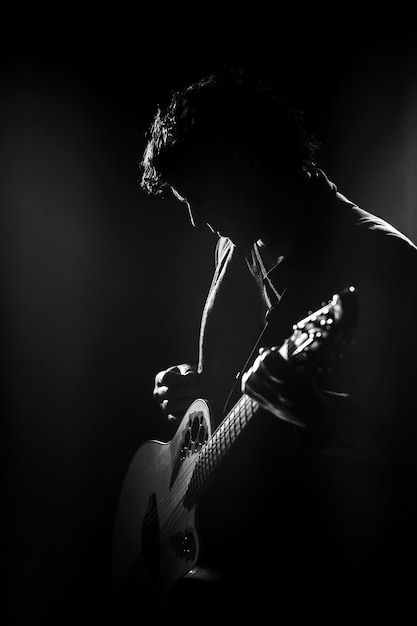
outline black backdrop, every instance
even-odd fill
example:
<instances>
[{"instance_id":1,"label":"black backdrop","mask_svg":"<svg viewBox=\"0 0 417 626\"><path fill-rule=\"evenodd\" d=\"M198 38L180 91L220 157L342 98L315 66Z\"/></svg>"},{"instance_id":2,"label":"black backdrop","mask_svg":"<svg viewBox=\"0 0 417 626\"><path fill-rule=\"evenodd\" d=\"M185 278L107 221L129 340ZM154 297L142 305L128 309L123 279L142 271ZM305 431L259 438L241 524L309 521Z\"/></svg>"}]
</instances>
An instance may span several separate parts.
<instances>
[{"instance_id":1,"label":"black backdrop","mask_svg":"<svg viewBox=\"0 0 417 626\"><path fill-rule=\"evenodd\" d=\"M199 20L192 27L160 32L158 15L129 29L70 31L62 38L58 27L52 40L17 32L4 52L1 79L1 129L2 309L4 390L3 401L4 522L4 608L8 623L95 623L107 623L112 526L119 490L128 462L143 439L166 436L165 425L151 398L154 372L177 362L195 361L200 315L213 269L213 235L193 230L179 204L146 197L138 188L138 163L144 144L144 133L157 104L171 90L224 63L234 63L257 73L284 89L306 112L307 122L323 143L320 163L342 192L368 210L386 218L416 241L417 237L417 56L413 38L403 36L367 37L349 29L298 30L281 23L239 32L229 23L220 40L215 26L202 33Z\"/></svg>"}]
</instances>

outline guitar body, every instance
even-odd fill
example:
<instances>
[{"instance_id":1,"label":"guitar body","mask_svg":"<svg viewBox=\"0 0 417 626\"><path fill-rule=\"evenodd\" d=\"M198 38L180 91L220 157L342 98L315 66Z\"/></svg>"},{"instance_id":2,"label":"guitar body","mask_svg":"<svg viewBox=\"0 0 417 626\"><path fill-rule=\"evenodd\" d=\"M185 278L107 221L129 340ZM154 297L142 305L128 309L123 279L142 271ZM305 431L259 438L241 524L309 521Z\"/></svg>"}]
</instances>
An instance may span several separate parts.
<instances>
[{"instance_id":1,"label":"guitar body","mask_svg":"<svg viewBox=\"0 0 417 626\"><path fill-rule=\"evenodd\" d=\"M148 594L157 606L162 606L167 599L174 583L189 572L196 565L199 552L199 543L195 525L195 506L184 506L184 500L200 450L211 436L211 424L209 408L205 400L195 400L184 416L173 439L169 442L148 441L142 445L132 460L123 484L116 519L113 549L113 585L116 590L130 577L137 586L138 595Z\"/></svg>"}]
</instances>

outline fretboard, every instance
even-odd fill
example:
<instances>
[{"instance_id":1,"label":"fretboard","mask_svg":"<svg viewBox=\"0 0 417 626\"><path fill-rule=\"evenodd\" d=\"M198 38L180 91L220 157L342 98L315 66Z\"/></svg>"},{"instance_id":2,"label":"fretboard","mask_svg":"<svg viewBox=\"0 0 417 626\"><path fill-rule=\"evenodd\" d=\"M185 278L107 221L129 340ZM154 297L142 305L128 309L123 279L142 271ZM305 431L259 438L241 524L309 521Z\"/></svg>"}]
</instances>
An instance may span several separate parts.
<instances>
[{"instance_id":1,"label":"fretboard","mask_svg":"<svg viewBox=\"0 0 417 626\"><path fill-rule=\"evenodd\" d=\"M195 504L199 495L203 490L217 468L223 459L259 408L258 403L248 396L244 394L229 413L201 451L200 451L184 500L184 506L189 508Z\"/></svg>"}]
</instances>

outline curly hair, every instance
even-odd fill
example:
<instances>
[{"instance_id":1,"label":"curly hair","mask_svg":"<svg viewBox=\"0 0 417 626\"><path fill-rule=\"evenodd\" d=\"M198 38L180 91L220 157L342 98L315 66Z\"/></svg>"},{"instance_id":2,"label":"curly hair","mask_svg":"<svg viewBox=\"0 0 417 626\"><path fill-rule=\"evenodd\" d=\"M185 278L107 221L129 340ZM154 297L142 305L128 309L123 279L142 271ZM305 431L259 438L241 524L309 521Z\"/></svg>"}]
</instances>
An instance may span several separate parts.
<instances>
[{"instance_id":1,"label":"curly hair","mask_svg":"<svg viewBox=\"0 0 417 626\"><path fill-rule=\"evenodd\" d=\"M259 80L246 77L240 72L227 71L219 74L212 74L194 83L182 90L173 92L168 105L163 110L160 106L148 132L147 143L141 164L141 187L150 194L160 194L172 185L179 173L199 158L207 146L226 153L230 162L235 161L243 151L250 151L265 168L271 168L288 177L293 177L304 171L315 169L314 160L319 148L318 142L305 130L302 112L291 108L268 86Z\"/></svg>"}]
</instances>

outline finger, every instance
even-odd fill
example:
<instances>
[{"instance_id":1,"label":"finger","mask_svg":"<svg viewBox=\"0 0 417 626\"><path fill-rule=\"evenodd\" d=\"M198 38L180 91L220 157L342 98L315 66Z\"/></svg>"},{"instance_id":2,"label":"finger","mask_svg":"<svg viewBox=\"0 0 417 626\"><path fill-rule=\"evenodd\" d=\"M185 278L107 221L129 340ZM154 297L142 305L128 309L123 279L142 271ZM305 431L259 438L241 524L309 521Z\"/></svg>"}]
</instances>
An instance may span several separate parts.
<instances>
[{"instance_id":1,"label":"finger","mask_svg":"<svg viewBox=\"0 0 417 626\"><path fill-rule=\"evenodd\" d=\"M165 399L168 388L167 386L161 386L155 386L153 392L153 396L157 401L161 403Z\"/></svg>"},{"instance_id":2,"label":"finger","mask_svg":"<svg viewBox=\"0 0 417 626\"><path fill-rule=\"evenodd\" d=\"M266 377L250 371L242 377L242 388L243 392L253 396L256 395L256 399L260 396L270 403L279 403L286 406L293 404L294 400L292 394L287 394L287 387L284 383L278 384L274 381L268 380Z\"/></svg>"},{"instance_id":3,"label":"finger","mask_svg":"<svg viewBox=\"0 0 417 626\"><path fill-rule=\"evenodd\" d=\"M177 371L167 370L158 374L155 379L156 386L162 385L177 386L188 386L194 383L198 378L198 374L192 371L187 372L189 373L182 374Z\"/></svg>"},{"instance_id":4,"label":"finger","mask_svg":"<svg viewBox=\"0 0 417 626\"><path fill-rule=\"evenodd\" d=\"M169 368L168 368L157 373L155 377L155 384L160 384L165 375L169 372L180 374L180 372L178 366L173 366Z\"/></svg>"},{"instance_id":5,"label":"finger","mask_svg":"<svg viewBox=\"0 0 417 626\"><path fill-rule=\"evenodd\" d=\"M277 351L280 349L276 346L273 346L269 348L264 347L260 347L258 352L261 354L267 351Z\"/></svg>"},{"instance_id":6,"label":"finger","mask_svg":"<svg viewBox=\"0 0 417 626\"><path fill-rule=\"evenodd\" d=\"M273 376L272 373L267 365L267 352L263 351L255 360L253 364L246 374L245 380L248 380L248 377L254 378L255 377L268 378L277 384L282 383L281 379L277 376Z\"/></svg>"},{"instance_id":7,"label":"finger","mask_svg":"<svg viewBox=\"0 0 417 626\"><path fill-rule=\"evenodd\" d=\"M196 374L196 367L192 365L187 363L185 364L181 364L178 366L179 372L180 370L181 375L186 376L190 374Z\"/></svg>"},{"instance_id":8,"label":"finger","mask_svg":"<svg viewBox=\"0 0 417 626\"><path fill-rule=\"evenodd\" d=\"M295 407L287 397L277 393L273 385L265 385L267 384L258 385L253 383L253 378L247 375L247 379L242 378L242 386L246 394L258 402L261 407L279 418L300 426L305 426L305 420L303 416L299 414Z\"/></svg>"},{"instance_id":9,"label":"finger","mask_svg":"<svg viewBox=\"0 0 417 626\"><path fill-rule=\"evenodd\" d=\"M161 402L165 399L190 398L195 398L200 396L200 389L198 385L177 386L171 387L162 385L162 386L155 387L153 394L157 401Z\"/></svg>"},{"instance_id":10,"label":"finger","mask_svg":"<svg viewBox=\"0 0 417 626\"><path fill-rule=\"evenodd\" d=\"M287 406L295 405L299 402L305 388L304 380L300 380L300 376L291 367L287 367L286 361L280 357L279 363L284 365L280 374L283 377L278 377L275 371L272 373L267 365L268 361L264 353L256 359L253 365L242 378L242 391L246 388L264 396L270 401L279 402Z\"/></svg>"},{"instance_id":11,"label":"finger","mask_svg":"<svg viewBox=\"0 0 417 626\"><path fill-rule=\"evenodd\" d=\"M313 390L315 386L311 374L294 369L291 364L287 364L285 360L281 359L277 369L275 362L272 368L270 362L266 360L262 362L257 372L261 376L262 376L277 387L278 390L285 390L285 394L289 397L300 397L300 395L304 395L308 396Z\"/></svg>"},{"instance_id":12,"label":"finger","mask_svg":"<svg viewBox=\"0 0 417 626\"><path fill-rule=\"evenodd\" d=\"M251 368L242 379L242 391L256 400L265 408L274 413L273 406L279 411L280 409L291 412L293 421L298 420L301 416L300 424L305 423L305 417L306 413L317 413L321 411L323 406L322 396L308 378L300 374L295 374L291 380L291 384L287 381L278 381L278 383L273 379L267 377L263 369L259 368L255 371Z\"/></svg>"},{"instance_id":13,"label":"finger","mask_svg":"<svg viewBox=\"0 0 417 626\"><path fill-rule=\"evenodd\" d=\"M197 374L196 367L190 364L186 363L184 364L176 365L161 371L156 375L156 380L158 381L162 379L165 375L169 374L169 375L173 374L176 376L185 376L191 374Z\"/></svg>"},{"instance_id":14,"label":"finger","mask_svg":"<svg viewBox=\"0 0 417 626\"><path fill-rule=\"evenodd\" d=\"M264 351L257 359L259 368L264 369L268 376L279 381L285 379L291 379L295 374L294 369L291 364L286 360L273 348L268 351Z\"/></svg>"}]
</instances>

